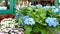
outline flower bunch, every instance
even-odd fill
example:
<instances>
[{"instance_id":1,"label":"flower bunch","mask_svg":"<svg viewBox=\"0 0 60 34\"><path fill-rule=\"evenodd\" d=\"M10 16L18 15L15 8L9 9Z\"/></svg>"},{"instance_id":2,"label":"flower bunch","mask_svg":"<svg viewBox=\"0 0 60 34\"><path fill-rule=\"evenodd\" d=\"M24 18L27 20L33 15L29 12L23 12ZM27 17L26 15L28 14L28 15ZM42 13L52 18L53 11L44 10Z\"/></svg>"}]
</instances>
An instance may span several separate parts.
<instances>
[{"instance_id":1,"label":"flower bunch","mask_svg":"<svg viewBox=\"0 0 60 34\"><path fill-rule=\"evenodd\" d=\"M4 19L0 22L1 26L1 27L0 31L5 28L9 27L14 28L15 26L15 19L10 18L6 18Z\"/></svg>"},{"instance_id":2,"label":"flower bunch","mask_svg":"<svg viewBox=\"0 0 60 34\"><path fill-rule=\"evenodd\" d=\"M52 11L56 13L57 12L59 12L59 9L54 6L52 6Z\"/></svg>"},{"instance_id":3,"label":"flower bunch","mask_svg":"<svg viewBox=\"0 0 60 34\"><path fill-rule=\"evenodd\" d=\"M29 17L30 16L25 16L24 18L23 16L24 22L25 24L30 25L34 25L35 23L34 19Z\"/></svg>"},{"instance_id":4,"label":"flower bunch","mask_svg":"<svg viewBox=\"0 0 60 34\"><path fill-rule=\"evenodd\" d=\"M15 16L10 14L6 14L5 16L4 14L2 18L14 18Z\"/></svg>"},{"instance_id":5,"label":"flower bunch","mask_svg":"<svg viewBox=\"0 0 60 34\"><path fill-rule=\"evenodd\" d=\"M59 11L59 9L54 6L46 6L42 7L46 10L48 10L50 7L54 13L60 12Z\"/></svg>"},{"instance_id":6,"label":"flower bunch","mask_svg":"<svg viewBox=\"0 0 60 34\"><path fill-rule=\"evenodd\" d=\"M18 22L18 27L20 25L24 25L22 26L25 30L24 29L24 34L36 34L34 33L39 34L40 34L41 31L42 34L46 34L46 30L49 29L47 27L51 28L49 27L55 28L54 27L56 28L57 25L58 27L59 22L56 15L59 15L55 13L59 12L58 8L57 8L54 6L44 6L44 8L41 4L37 4L36 6L31 5L23 8L24 9L20 9L19 12L18 10L15 17L17 22ZM56 10L56 11L55 12L55 10ZM47 26L48 25L50 26ZM53 26L53 27L52 27L52 26Z\"/></svg>"},{"instance_id":7,"label":"flower bunch","mask_svg":"<svg viewBox=\"0 0 60 34\"><path fill-rule=\"evenodd\" d=\"M1 34L24 34L24 31L23 33L24 29L22 28L18 29L20 28L7 28L3 29L0 33Z\"/></svg>"},{"instance_id":8,"label":"flower bunch","mask_svg":"<svg viewBox=\"0 0 60 34\"><path fill-rule=\"evenodd\" d=\"M43 8L46 10L48 10L48 8L52 7L50 6L44 6Z\"/></svg>"},{"instance_id":9,"label":"flower bunch","mask_svg":"<svg viewBox=\"0 0 60 34\"><path fill-rule=\"evenodd\" d=\"M51 18L49 17L45 20L46 24L47 22L49 26L54 26L55 28L58 24L58 22L56 18Z\"/></svg>"},{"instance_id":10,"label":"flower bunch","mask_svg":"<svg viewBox=\"0 0 60 34\"><path fill-rule=\"evenodd\" d=\"M41 4L37 4L36 7L39 8L43 6Z\"/></svg>"},{"instance_id":11,"label":"flower bunch","mask_svg":"<svg viewBox=\"0 0 60 34\"><path fill-rule=\"evenodd\" d=\"M7 15L0 15L0 21L6 18L14 18L16 16L9 14L5 14Z\"/></svg>"},{"instance_id":12,"label":"flower bunch","mask_svg":"<svg viewBox=\"0 0 60 34\"><path fill-rule=\"evenodd\" d=\"M23 21L22 24L23 26L23 23L28 25L32 25L36 23L35 22L34 19L29 17L30 16L24 16L23 18L22 16L24 15L21 14L16 14L16 18L18 18L19 23L21 20L20 21L21 17L22 17Z\"/></svg>"},{"instance_id":13,"label":"flower bunch","mask_svg":"<svg viewBox=\"0 0 60 34\"><path fill-rule=\"evenodd\" d=\"M15 18L20 18L22 15L23 14L16 14Z\"/></svg>"},{"instance_id":14,"label":"flower bunch","mask_svg":"<svg viewBox=\"0 0 60 34\"><path fill-rule=\"evenodd\" d=\"M28 7L30 8L37 8L33 5L32 5L30 6Z\"/></svg>"}]
</instances>

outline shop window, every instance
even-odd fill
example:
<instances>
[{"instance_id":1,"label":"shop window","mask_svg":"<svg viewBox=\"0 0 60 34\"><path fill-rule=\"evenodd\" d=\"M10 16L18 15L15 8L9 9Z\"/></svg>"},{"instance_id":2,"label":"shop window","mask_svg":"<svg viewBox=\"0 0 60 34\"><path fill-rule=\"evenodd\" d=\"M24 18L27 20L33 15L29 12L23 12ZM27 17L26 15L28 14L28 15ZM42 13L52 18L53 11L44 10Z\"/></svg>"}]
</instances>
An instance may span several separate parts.
<instances>
[{"instance_id":1,"label":"shop window","mask_svg":"<svg viewBox=\"0 0 60 34\"><path fill-rule=\"evenodd\" d=\"M48 5L49 6L55 5L54 4L54 0L39 0L41 1L37 0L33 0L31 1L33 5L39 4L38 3L43 5L44 6Z\"/></svg>"},{"instance_id":2,"label":"shop window","mask_svg":"<svg viewBox=\"0 0 60 34\"><path fill-rule=\"evenodd\" d=\"M8 10L9 9L9 5L10 1L8 0L0 0L0 10Z\"/></svg>"},{"instance_id":3,"label":"shop window","mask_svg":"<svg viewBox=\"0 0 60 34\"><path fill-rule=\"evenodd\" d=\"M60 0L59 1L59 6L58 6L60 10Z\"/></svg>"},{"instance_id":4,"label":"shop window","mask_svg":"<svg viewBox=\"0 0 60 34\"><path fill-rule=\"evenodd\" d=\"M0 0L0 14L14 14L16 9L15 10L16 0Z\"/></svg>"}]
</instances>

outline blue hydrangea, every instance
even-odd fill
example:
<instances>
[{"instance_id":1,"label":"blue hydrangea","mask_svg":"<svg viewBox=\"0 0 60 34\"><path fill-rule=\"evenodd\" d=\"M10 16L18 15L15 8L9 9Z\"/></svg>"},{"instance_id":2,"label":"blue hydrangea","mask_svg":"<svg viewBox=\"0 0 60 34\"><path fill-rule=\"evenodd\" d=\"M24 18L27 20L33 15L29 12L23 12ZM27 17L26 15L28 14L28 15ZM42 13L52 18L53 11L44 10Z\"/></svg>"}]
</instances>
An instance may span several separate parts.
<instances>
[{"instance_id":1,"label":"blue hydrangea","mask_svg":"<svg viewBox=\"0 0 60 34\"><path fill-rule=\"evenodd\" d=\"M51 18L49 17L45 20L46 24L47 22L49 26L54 26L55 28L58 24L58 22L56 18Z\"/></svg>"},{"instance_id":2,"label":"blue hydrangea","mask_svg":"<svg viewBox=\"0 0 60 34\"><path fill-rule=\"evenodd\" d=\"M36 6L32 5L30 5L29 8L36 8Z\"/></svg>"},{"instance_id":3,"label":"blue hydrangea","mask_svg":"<svg viewBox=\"0 0 60 34\"><path fill-rule=\"evenodd\" d=\"M37 4L36 7L39 8L43 6L41 4Z\"/></svg>"},{"instance_id":4,"label":"blue hydrangea","mask_svg":"<svg viewBox=\"0 0 60 34\"><path fill-rule=\"evenodd\" d=\"M27 18L31 18L28 16L24 16L23 19L24 20L29 19Z\"/></svg>"},{"instance_id":5,"label":"blue hydrangea","mask_svg":"<svg viewBox=\"0 0 60 34\"><path fill-rule=\"evenodd\" d=\"M44 6L43 8L46 10L48 10L48 8L52 7L50 6Z\"/></svg>"},{"instance_id":6,"label":"blue hydrangea","mask_svg":"<svg viewBox=\"0 0 60 34\"><path fill-rule=\"evenodd\" d=\"M22 15L23 14L16 14L15 18L20 18Z\"/></svg>"},{"instance_id":7,"label":"blue hydrangea","mask_svg":"<svg viewBox=\"0 0 60 34\"><path fill-rule=\"evenodd\" d=\"M51 6L52 10L53 9L57 8L55 6Z\"/></svg>"},{"instance_id":8,"label":"blue hydrangea","mask_svg":"<svg viewBox=\"0 0 60 34\"><path fill-rule=\"evenodd\" d=\"M52 11L56 13L57 12L59 12L59 9L54 6L50 7L52 8Z\"/></svg>"},{"instance_id":9,"label":"blue hydrangea","mask_svg":"<svg viewBox=\"0 0 60 34\"><path fill-rule=\"evenodd\" d=\"M57 12L59 12L58 8L53 9L51 10L56 13Z\"/></svg>"},{"instance_id":10,"label":"blue hydrangea","mask_svg":"<svg viewBox=\"0 0 60 34\"><path fill-rule=\"evenodd\" d=\"M30 25L34 25L35 23L34 19L27 16L27 18L25 15L24 20L24 24Z\"/></svg>"}]
</instances>

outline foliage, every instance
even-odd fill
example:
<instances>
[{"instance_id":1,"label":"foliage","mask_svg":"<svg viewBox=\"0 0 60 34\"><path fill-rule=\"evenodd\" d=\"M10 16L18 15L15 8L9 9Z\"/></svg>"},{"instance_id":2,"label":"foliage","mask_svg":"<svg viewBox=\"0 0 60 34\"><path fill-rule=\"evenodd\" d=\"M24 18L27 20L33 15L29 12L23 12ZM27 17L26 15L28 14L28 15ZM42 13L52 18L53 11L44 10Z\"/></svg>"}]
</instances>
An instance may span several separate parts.
<instances>
[{"instance_id":1,"label":"foliage","mask_svg":"<svg viewBox=\"0 0 60 34\"><path fill-rule=\"evenodd\" d=\"M17 14L22 14L22 16L20 16L20 19L18 18L18 20L16 19L18 21L18 23L20 23L20 26L22 23L25 23L22 25L25 30L24 30L25 34L47 34L48 30L50 31L51 28L57 28L58 24L59 24L59 19L58 19L57 15L60 15L58 13L59 12L58 8L56 8L55 6L45 6L43 7L41 4L40 6L28 6L28 7L23 7L23 9L20 9L19 11L17 11L16 16ZM39 7L38 9L37 7ZM51 29L54 30L54 29ZM24 18L24 17L26 17ZM56 10L56 11L55 11ZM17 17L16 17L17 18ZM21 18L22 17L22 18ZM21 19L21 20L20 20ZM22 22L21 21L22 21ZM54 31L53 31L54 32Z\"/></svg>"}]
</instances>

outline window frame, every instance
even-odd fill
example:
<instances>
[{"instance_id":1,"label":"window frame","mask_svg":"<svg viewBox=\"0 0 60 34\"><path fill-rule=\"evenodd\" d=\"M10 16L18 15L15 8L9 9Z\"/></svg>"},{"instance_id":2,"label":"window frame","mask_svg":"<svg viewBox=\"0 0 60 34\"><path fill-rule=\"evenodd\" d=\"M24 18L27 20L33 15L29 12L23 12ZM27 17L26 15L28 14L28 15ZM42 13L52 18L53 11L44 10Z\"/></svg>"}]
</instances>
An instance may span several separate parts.
<instances>
[{"instance_id":1,"label":"window frame","mask_svg":"<svg viewBox=\"0 0 60 34\"><path fill-rule=\"evenodd\" d=\"M60 0L55 0L54 2L56 2L54 4L56 5L54 6L58 8L58 1Z\"/></svg>"},{"instance_id":2,"label":"window frame","mask_svg":"<svg viewBox=\"0 0 60 34\"><path fill-rule=\"evenodd\" d=\"M10 0L10 4L9 7L11 7L7 10L0 10L0 14L14 14L16 9L15 10L16 0ZM7 0L5 0L5 1L6 1Z\"/></svg>"},{"instance_id":3,"label":"window frame","mask_svg":"<svg viewBox=\"0 0 60 34\"><path fill-rule=\"evenodd\" d=\"M16 0L10 0L10 8L7 10L0 10L0 14L14 14L16 9L15 10ZM56 5L54 6L58 8L58 0L53 1L56 2L54 4Z\"/></svg>"}]
</instances>

